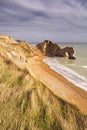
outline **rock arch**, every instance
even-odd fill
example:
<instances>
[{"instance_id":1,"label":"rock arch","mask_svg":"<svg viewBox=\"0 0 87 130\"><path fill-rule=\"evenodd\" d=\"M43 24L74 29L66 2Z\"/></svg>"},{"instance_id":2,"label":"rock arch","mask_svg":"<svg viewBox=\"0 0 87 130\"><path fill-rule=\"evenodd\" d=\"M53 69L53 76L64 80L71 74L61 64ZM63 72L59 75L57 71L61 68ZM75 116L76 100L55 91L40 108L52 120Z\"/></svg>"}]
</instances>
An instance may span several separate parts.
<instances>
[{"instance_id":1,"label":"rock arch","mask_svg":"<svg viewBox=\"0 0 87 130\"><path fill-rule=\"evenodd\" d=\"M71 59L75 59L74 55L74 51L73 47L66 47L62 49L60 48L58 44L54 44L54 43L48 40L45 40L45 41L36 45L36 46L44 55L49 56L54 56L65 57L67 52L68 54L68 58Z\"/></svg>"}]
</instances>

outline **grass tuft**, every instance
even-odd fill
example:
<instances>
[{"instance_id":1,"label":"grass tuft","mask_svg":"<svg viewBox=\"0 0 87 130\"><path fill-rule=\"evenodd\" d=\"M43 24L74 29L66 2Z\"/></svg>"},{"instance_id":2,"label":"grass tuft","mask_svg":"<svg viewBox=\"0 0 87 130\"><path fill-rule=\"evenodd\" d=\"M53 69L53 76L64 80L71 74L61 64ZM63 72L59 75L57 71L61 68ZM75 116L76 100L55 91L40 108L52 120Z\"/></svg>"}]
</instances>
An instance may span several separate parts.
<instances>
[{"instance_id":1,"label":"grass tuft","mask_svg":"<svg viewBox=\"0 0 87 130\"><path fill-rule=\"evenodd\" d=\"M33 78L26 69L24 70L19 70L16 66L11 63L12 64L6 64L1 58L0 60L0 130L86 130L87 128L87 114L86 116L83 112L82 114L79 109L75 106L63 100L56 96L50 91L48 90L46 86L45 86L40 82Z\"/></svg>"}]
</instances>

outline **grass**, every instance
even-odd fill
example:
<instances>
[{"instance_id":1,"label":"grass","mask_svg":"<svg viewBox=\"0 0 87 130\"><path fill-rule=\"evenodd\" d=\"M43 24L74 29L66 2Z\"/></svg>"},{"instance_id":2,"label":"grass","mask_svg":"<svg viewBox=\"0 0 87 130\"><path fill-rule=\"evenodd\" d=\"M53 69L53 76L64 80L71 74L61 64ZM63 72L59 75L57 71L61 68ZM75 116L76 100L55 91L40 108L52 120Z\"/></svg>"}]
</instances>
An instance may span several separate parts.
<instances>
[{"instance_id":1,"label":"grass","mask_svg":"<svg viewBox=\"0 0 87 130\"><path fill-rule=\"evenodd\" d=\"M15 66L12 63L4 62L4 60L0 58L0 130L87 130L87 115L86 115L80 111L77 107L63 100L56 96L50 91L41 83L33 78L26 70L20 70Z\"/></svg>"}]
</instances>

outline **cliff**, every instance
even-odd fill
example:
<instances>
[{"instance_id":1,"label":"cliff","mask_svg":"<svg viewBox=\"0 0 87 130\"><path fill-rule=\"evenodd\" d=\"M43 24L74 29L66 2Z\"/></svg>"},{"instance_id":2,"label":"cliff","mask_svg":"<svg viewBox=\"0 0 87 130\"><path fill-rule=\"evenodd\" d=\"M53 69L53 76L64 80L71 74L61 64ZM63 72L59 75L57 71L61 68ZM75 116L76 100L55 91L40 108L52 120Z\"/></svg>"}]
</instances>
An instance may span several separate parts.
<instances>
[{"instance_id":1,"label":"cliff","mask_svg":"<svg viewBox=\"0 0 87 130\"><path fill-rule=\"evenodd\" d=\"M76 58L72 55L74 55L74 51L73 47L66 47L62 49L61 49L58 44L54 44L54 43L48 40L45 40L45 41L36 45L36 46L44 55L49 56L53 56L66 57L67 56L66 53L68 54L68 58L70 59L74 59Z\"/></svg>"},{"instance_id":2,"label":"cliff","mask_svg":"<svg viewBox=\"0 0 87 130\"><path fill-rule=\"evenodd\" d=\"M29 64L33 57L42 56L38 49L25 42L14 42L15 44L7 42L2 42L1 40L0 45L0 130L86 130L87 128L87 115L74 105L71 103L67 102L64 98L60 98L59 96L54 94L48 87L39 80L38 80L32 75L31 71L27 68L26 63L30 68Z\"/></svg>"},{"instance_id":3,"label":"cliff","mask_svg":"<svg viewBox=\"0 0 87 130\"><path fill-rule=\"evenodd\" d=\"M0 42L7 43L17 43L11 36L4 34L5 35L1 34L0 35Z\"/></svg>"}]
</instances>

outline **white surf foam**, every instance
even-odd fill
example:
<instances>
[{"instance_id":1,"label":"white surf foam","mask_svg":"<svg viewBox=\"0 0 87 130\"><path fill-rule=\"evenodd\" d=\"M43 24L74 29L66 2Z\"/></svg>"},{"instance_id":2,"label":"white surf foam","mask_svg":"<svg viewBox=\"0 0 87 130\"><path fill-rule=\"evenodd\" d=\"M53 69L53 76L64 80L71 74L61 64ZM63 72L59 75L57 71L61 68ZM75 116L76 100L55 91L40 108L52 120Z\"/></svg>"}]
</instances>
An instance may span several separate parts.
<instances>
[{"instance_id":1,"label":"white surf foam","mask_svg":"<svg viewBox=\"0 0 87 130\"><path fill-rule=\"evenodd\" d=\"M87 66L81 66L86 69L87 69Z\"/></svg>"},{"instance_id":2,"label":"white surf foam","mask_svg":"<svg viewBox=\"0 0 87 130\"><path fill-rule=\"evenodd\" d=\"M71 82L77 86L85 90L86 92L87 90L87 79L84 77L80 75L73 70L69 68L64 66L54 59L50 58L52 59L49 58L45 58L47 59L42 60L49 65L51 69L52 69L63 76L64 77Z\"/></svg>"}]
</instances>

